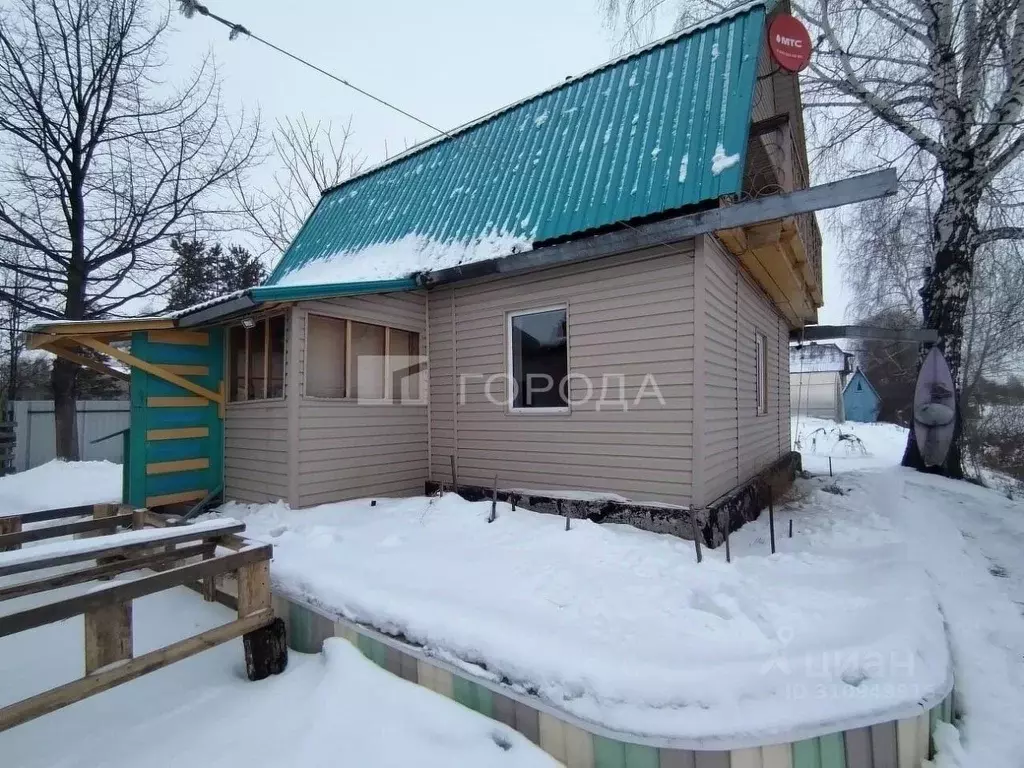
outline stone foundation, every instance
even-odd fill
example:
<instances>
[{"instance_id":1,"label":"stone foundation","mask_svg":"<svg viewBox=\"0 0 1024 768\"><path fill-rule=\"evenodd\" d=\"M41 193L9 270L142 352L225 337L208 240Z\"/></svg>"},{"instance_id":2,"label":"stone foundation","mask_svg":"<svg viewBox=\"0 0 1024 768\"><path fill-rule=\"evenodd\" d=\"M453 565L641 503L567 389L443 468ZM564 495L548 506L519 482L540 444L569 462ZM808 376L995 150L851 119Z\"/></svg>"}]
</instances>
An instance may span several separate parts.
<instances>
[{"instance_id":1,"label":"stone foundation","mask_svg":"<svg viewBox=\"0 0 1024 768\"><path fill-rule=\"evenodd\" d=\"M708 507L699 509L626 502L606 499L588 500L561 498L530 494L519 491L498 489L496 500L526 508L532 511L575 519L585 519L593 522L627 524L646 531L669 534L689 540L699 537L704 546L715 548L724 542L726 527L732 531L757 518L772 494L777 498L789 487L801 467L800 453L791 452L729 493L712 502ZM491 500L495 490L481 486L459 484L458 492L465 500L474 502ZM425 487L426 495L435 495L440 489L440 483L428 481Z\"/></svg>"}]
</instances>

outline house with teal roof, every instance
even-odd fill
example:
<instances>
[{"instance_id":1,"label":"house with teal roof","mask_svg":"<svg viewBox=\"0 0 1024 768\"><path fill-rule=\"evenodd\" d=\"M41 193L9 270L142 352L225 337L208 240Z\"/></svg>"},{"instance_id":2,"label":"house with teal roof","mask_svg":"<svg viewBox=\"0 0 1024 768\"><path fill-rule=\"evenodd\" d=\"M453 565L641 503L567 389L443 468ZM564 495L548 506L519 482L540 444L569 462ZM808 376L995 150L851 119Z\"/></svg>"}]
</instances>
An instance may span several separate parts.
<instances>
[{"instance_id":1,"label":"house with teal roof","mask_svg":"<svg viewBox=\"0 0 1024 768\"><path fill-rule=\"evenodd\" d=\"M360 497L420 494L442 485L473 491L531 492L547 498L595 499L662 510L707 508L737 498L750 510L763 501L766 477L791 474L788 350L791 333L815 321L822 302L821 241L813 211L892 193L895 181L883 173L810 188L798 77L769 54L769 26L785 5L752 1L433 138L326 191L265 284L177 313L131 321L49 324L35 328L30 343L89 365L79 347L111 355L131 368L132 414L124 497L133 505L170 508L220 496L250 502L284 500L295 508Z\"/></svg>"}]
</instances>

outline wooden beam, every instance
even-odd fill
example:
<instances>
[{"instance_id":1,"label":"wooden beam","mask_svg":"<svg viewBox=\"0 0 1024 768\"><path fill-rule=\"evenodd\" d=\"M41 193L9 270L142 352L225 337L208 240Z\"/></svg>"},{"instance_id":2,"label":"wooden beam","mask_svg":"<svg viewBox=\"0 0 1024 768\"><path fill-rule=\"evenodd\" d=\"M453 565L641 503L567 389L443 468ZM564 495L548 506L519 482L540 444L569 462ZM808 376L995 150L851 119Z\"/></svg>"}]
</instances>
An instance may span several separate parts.
<instances>
[{"instance_id":1,"label":"wooden beam","mask_svg":"<svg viewBox=\"0 0 1024 768\"><path fill-rule=\"evenodd\" d=\"M17 518L23 523L32 523L74 517L92 516L94 509L94 504L70 507L21 513L7 514L0 512L0 521L6 519Z\"/></svg>"},{"instance_id":2,"label":"wooden beam","mask_svg":"<svg viewBox=\"0 0 1024 768\"><path fill-rule=\"evenodd\" d=\"M164 369L175 374L185 376L205 376L209 375L209 367L204 365L172 364L162 364Z\"/></svg>"},{"instance_id":3,"label":"wooden beam","mask_svg":"<svg viewBox=\"0 0 1024 768\"><path fill-rule=\"evenodd\" d=\"M146 475L157 475L188 471L208 469L210 464L208 458L193 458L180 460L150 463L146 465Z\"/></svg>"},{"instance_id":4,"label":"wooden beam","mask_svg":"<svg viewBox=\"0 0 1024 768\"><path fill-rule=\"evenodd\" d=\"M207 495L208 490L204 489L198 489L187 491L146 497L146 507L155 507L201 500Z\"/></svg>"},{"instance_id":5,"label":"wooden beam","mask_svg":"<svg viewBox=\"0 0 1024 768\"><path fill-rule=\"evenodd\" d=\"M146 441L156 441L176 439L203 438L209 436L209 427L185 427L183 428L176 428L154 429L147 430L146 437Z\"/></svg>"},{"instance_id":6,"label":"wooden beam","mask_svg":"<svg viewBox=\"0 0 1024 768\"><path fill-rule=\"evenodd\" d=\"M95 350L148 373L215 403L222 403L223 399L220 393L212 391L178 375L168 371L161 366L141 359L98 340L84 337L78 339L78 342Z\"/></svg>"},{"instance_id":7,"label":"wooden beam","mask_svg":"<svg viewBox=\"0 0 1024 768\"><path fill-rule=\"evenodd\" d=\"M205 526L197 530L197 526L183 526L174 529L175 533L157 536L140 536L127 543L104 543L104 537L96 538L94 546L70 553L36 557L25 559L24 555L14 562L5 564L4 558L0 557L0 576L5 576L85 561L112 555L128 555L157 546L167 546L203 540L217 540L223 536L245 531L245 523L233 521L213 526ZM128 537L134 534L121 534Z\"/></svg>"},{"instance_id":8,"label":"wooden beam","mask_svg":"<svg viewBox=\"0 0 1024 768\"><path fill-rule=\"evenodd\" d=\"M169 344L192 346L208 346L209 342L209 336L207 332L203 331L160 330L153 330L148 333L148 340L151 342Z\"/></svg>"},{"instance_id":9,"label":"wooden beam","mask_svg":"<svg viewBox=\"0 0 1024 768\"><path fill-rule=\"evenodd\" d=\"M0 551L12 546L42 540L87 532L101 531L118 526L129 526L132 522L132 514L122 514L109 517L29 529L15 533L0 535Z\"/></svg>"},{"instance_id":10,"label":"wooden beam","mask_svg":"<svg viewBox=\"0 0 1024 768\"><path fill-rule=\"evenodd\" d=\"M57 710L95 694L104 691L238 637L267 625L273 620L273 614L270 610L239 619L110 668L99 671L80 679L0 709L0 733L30 720Z\"/></svg>"},{"instance_id":11,"label":"wooden beam","mask_svg":"<svg viewBox=\"0 0 1024 768\"><path fill-rule=\"evenodd\" d=\"M270 560L272 552L272 545L255 545L233 553L155 573L138 579L119 582L107 587L51 603L0 616L0 638L73 617L102 607L125 602L201 579L209 575L235 571L257 562Z\"/></svg>"},{"instance_id":12,"label":"wooden beam","mask_svg":"<svg viewBox=\"0 0 1024 768\"><path fill-rule=\"evenodd\" d=\"M268 559L254 562L238 570L237 601L239 619L271 608L271 591Z\"/></svg>"},{"instance_id":13,"label":"wooden beam","mask_svg":"<svg viewBox=\"0 0 1024 768\"><path fill-rule=\"evenodd\" d=\"M113 368L104 364L100 361L88 358L73 351L64 346L64 341L44 344L41 348L63 358L87 368L122 381L130 381L130 374Z\"/></svg>"},{"instance_id":14,"label":"wooden beam","mask_svg":"<svg viewBox=\"0 0 1024 768\"><path fill-rule=\"evenodd\" d=\"M789 340L798 342L805 341L818 341L835 339L850 338L913 343L937 343L939 334L933 329L901 329L897 330L862 326L808 326L799 330L791 331Z\"/></svg>"},{"instance_id":15,"label":"wooden beam","mask_svg":"<svg viewBox=\"0 0 1024 768\"><path fill-rule=\"evenodd\" d=\"M113 338L123 338L135 331L154 329L170 329L175 327L175 320L157 318L116 321L57 321L37 324L37 332L30 329L27 333L27 341L32 349L53 341L58 337L98 336L109 340Z\"/></svg>"},{"instance_id":16,"label":"wooden beam","mask_svg":"<svg viewBox=\"0 0 1024 768\"><path fill-rule=\"evenodd\" d=\"M150 396L147 399L147 407L205 407L209 402L203 397L187 396Z\"/></svg>"},{"instance_id":17,"label":"wooden beam","mask_svg":"<svg viewBox=\"0 0 1024 768\"><path fill-rule=\"evenodd\" d=\"M572 263L687 240L699 235L841 206L896 194L897 176L895 170L887 169L843 180L783 194L768 196L660 221L538 248L534 250L431 272L421 278L422 285L441 284L498 274L508 275L566 263Z\"/></svg>"},{"instance_id":18,"label":"wooden beam","mask_svg":"<svg viewBox=\"0 0 1024 768\"><path fill-rule=\"evenodd\" d=\"M85 673L89 675L104 667L133 658L132 607L131 600L90 609L84 613Z\"/></svg>"},{"instance_id":19,"label":"wooden beam","mask_svg":"<svg viewBox=\"0 0 1024 768\"><path fill-rule=\"evenodd\" d=\"M9 585L0 589L0 602L10 599L16 598L108 577L136 570L161 567L177 561L181 561L214 553L216 547L215 543L209 542L138 556L134 556L101 565Z\"/></svg>"}]
</instances>

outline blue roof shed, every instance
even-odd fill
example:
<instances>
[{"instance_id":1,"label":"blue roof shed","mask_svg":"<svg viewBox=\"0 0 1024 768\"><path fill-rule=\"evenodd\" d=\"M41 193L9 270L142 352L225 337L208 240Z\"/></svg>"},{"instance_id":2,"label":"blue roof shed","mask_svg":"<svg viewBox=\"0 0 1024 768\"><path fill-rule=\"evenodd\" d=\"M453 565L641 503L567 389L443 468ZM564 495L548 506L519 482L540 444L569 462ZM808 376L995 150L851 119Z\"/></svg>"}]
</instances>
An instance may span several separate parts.
<instances>
[{"instance_id":1,"label":"blue roof shed","mask_svg":"<svg viewBox=\"0 0 1024 768\"><path fill-rule=\"evenodd\" d=\"M862 370L858 368L848 382L843 393L843 398L845 414L847 420L859 422L873 422L877 420L881 405L881 398Z\"/></svg>"}]
</instances>

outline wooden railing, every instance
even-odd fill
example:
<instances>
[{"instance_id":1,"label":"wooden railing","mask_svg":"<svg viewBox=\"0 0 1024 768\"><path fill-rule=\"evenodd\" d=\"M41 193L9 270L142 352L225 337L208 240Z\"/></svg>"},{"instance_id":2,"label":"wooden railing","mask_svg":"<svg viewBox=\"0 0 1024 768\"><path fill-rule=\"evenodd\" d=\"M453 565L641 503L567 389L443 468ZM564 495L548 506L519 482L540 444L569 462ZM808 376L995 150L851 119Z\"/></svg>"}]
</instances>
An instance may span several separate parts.
<instances>
[{"instance_id":1,"label":"wooden railing","mask_svg":"<svg viewBox=\"0 0 1024 768\"><path fill-rule=\"evenodd\" d=\"M271 603L269 568L272 546L252 544L240 536L246 525L234 520L213 520L191 525L150 527L158 518L147 510L134 510L118 505L98 505L0 516L0 578L85 562L84 568L7 583L0 589L0 602L49 592L72 585L107 580L119 574L148 569L154 573L0 615L0 638L77 616L84 615L84 677L0 709L0 732L240 636L244 638L247 672L253 681L284 670L287 658L283 621L274 618ZM138 657L133 648L133 600L176 587L201 584L207 600L217 599L217 579L233 576L237 586L237 619ZM25 530L25 524L80 517L90 513L93 518ZM69 535L89 536L21 549L21 545ZM117 534L118 526L132 529Z\"/></svg>"}]
</instances>

